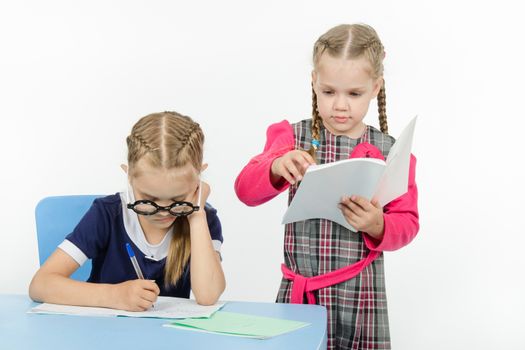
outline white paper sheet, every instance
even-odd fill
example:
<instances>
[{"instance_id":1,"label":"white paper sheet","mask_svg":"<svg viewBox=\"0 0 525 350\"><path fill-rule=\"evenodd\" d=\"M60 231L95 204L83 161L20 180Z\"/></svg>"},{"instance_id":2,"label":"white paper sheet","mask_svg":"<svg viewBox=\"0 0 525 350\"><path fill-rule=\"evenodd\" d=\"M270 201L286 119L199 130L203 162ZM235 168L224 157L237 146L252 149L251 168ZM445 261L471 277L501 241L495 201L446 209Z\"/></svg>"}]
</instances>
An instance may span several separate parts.
<instances>
[{"instance_id":1,"label":"white paper sheet","mask_svg":"<svg viewBox=\"0 0 525 350\"><path fill-rule=\"evenodd\" d=\"M86 316L116 316L139 317L164 318L182 318L205 317L209 317L215 312L224 306L225 302L218 302L214 305L208 306L199 305L193 300L183 298L167 297L159 296L153 307L149 310L141 312L134 312L107 308L95 307L75 306L44 303L35 307L28 311L28 313L59 314Z\"/></svg>"}]
</instances>

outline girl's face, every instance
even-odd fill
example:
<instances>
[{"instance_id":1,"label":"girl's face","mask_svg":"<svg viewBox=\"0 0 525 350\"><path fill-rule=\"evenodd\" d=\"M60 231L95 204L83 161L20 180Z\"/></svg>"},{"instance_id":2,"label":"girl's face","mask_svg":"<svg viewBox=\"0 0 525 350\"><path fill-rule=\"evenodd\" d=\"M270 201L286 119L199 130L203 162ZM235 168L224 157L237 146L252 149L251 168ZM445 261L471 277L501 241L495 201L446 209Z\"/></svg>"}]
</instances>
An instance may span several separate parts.
<instances>
[{"instance_id":1,"label":"girl's face","mask_svg":"<svg viewBox=\"0 0 525 350\"><path fill-rule=\"evenodd\" d=\"M168 169L152 167L143 158L134 165L132 174L130 181L133 191L136 200L150 200L161 206L168 206L177 201L186 201L196 205L198 201L197 194L197 190L200 183L199 174L195 168L190 164L181 167ZM146 216L139 215L140 224L146 224L159 229L168 229L174 222L176 217L165 211L160 211L155 214Z\"/></svg>"},{"instance_id":2,"label":"girl's face","mask_svg":"<svg viewBox=\"0 0 525 350\"><path fill-rule=\"evenodd\" d=\"M366 58L351 59L335 58L324 52L312 74L313 87L317 97L318 112L322 119L324 125L332 134L348 136L352 138L359 138L365 130L365 125L362 121L366 114L371 100L377 96L382 83L382 78L374 79L370 73L372 68Z\"/></svg>"}]
</instances>

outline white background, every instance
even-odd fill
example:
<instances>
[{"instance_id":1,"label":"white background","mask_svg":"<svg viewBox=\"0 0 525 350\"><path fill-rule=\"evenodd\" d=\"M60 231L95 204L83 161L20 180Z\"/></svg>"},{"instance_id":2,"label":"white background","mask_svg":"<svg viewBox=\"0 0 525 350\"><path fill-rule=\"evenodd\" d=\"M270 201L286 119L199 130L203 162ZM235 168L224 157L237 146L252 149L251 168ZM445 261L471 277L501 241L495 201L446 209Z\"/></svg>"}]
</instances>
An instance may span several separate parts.
<instances>
[{"instance_id":1,"label":"white background","mask_svg":"<svg viewBox=\"0 0 525 350\"><path fill-rule=\"evenodd\" d=\"M124 139L137 119L152 112L174 110L190 116L201 123L206 135L207 180L212 185L211 203L218 208L224 231L223 264L228 281L225 300L273 301L279 285L283 230L280 221L286 206L286 194L258 208L245 207L235 196L232 185L243 165L263 148L267 125L285 119L294 122L310 116L311 49L317 37L339 23L367 22L377 29L386 48L385 73L390 133L395 137L414 115L419 114L413 150L418 158L417 176L421 227L418 237L406 248L385 254L392 342L396 349L524 349L525 278L521 247L525 244L523 223L524 173L522 169L524 120L523 93L525 51L520 33L525 32L521 10L510 2L446 1L242 1L3 1L0 5L0 211L2 227L0 234L0 293L25 293L38 264L33 207L44 196L72 194L108 194L121 190L124 178L118 165L125 159ZM377 126L375 100L365 121Z\"/></svg>"}]
</instances>

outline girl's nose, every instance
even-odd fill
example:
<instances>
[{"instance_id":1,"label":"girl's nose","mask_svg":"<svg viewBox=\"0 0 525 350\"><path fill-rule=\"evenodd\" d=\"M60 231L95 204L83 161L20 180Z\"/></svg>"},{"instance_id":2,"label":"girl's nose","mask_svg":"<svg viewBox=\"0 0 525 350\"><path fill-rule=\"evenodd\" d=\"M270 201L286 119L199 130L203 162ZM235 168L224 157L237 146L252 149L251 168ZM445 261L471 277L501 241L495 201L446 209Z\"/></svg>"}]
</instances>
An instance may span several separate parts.
<instances>
[{"instance_id":1,"label":"girl's nose","mask_svg":"<svg viewBox=\"0 0 525 350\"><path fill-rule=\"evenodd\" d=\"M349 106L346 99L345 100L344 96L338 95L336 95L334 102L334 109L338 111L345 111L349 109Z\"/></svg>"},{"instance_id":2,"label":"girl's nose","mask_svg":"<svg viewBox=\"0 0 525 350\"><path fill-rule=\"evenodd\" d=\"M168 212L170 211L165 210L161 210L156 214L163 217L166 217L172 215Z\"/></svg>"}]
</instances>

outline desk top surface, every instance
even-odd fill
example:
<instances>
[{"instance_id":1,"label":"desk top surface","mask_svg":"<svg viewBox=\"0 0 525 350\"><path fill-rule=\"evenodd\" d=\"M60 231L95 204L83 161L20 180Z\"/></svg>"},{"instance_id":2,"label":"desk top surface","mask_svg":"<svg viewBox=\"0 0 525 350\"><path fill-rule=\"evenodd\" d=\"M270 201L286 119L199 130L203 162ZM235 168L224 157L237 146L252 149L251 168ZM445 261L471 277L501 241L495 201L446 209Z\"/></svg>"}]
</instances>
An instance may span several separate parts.
<instances>
[{"instance_id":1,"label":"desk top surface","mask_svg":"<svg viewBox=\"0 0 525 350\"><path fill-rule=\"evenodd\" d=\"M326 349L326 309L318 305L306 305L246 302L227 302L222 310L226 311L301 321L311 323L311 325L286 334L263 340L206 333L163 327L169 320L163 319L120 317L91 317L60 315L26 314L28 310L37 304L33 302L25 295L0 295L0 338L3 349L60 349L64 348L85 349L124 349L128 347L135 349L157 349L181 346L185 349L209 349L213 350L226 349Z\"/></svg>"}]
</instances>

